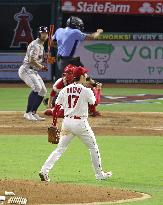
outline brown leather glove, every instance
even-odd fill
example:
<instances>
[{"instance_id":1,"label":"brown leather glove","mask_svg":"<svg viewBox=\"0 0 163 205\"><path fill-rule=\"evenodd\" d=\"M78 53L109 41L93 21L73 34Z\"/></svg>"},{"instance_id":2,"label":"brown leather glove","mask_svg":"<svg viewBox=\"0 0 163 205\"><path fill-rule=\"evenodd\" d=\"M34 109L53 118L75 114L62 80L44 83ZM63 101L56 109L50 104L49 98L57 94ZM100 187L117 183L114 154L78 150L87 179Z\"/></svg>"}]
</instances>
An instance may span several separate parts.
<instances>
[{"instance_id":1,"label":"brown leather glove","mask_svg":"<svg viewBox=\"0 0 163 205\"><path fill-rule=\"evenodd\" d=\"M48 67L47 66L43 66L41 69L41 71L45 71L44 72L48 71Z\"/></svg>"},{"instance_id":2,"label":"brown leather glove","mask_svg":"<svg viewBox=\"0 0 163 205\"><path fill-rule=\"evenodd\" d=\"M52 143L53 144L58 144L59 143L60 135L60 131L56 126L52 126L48 128L48 142Z\"/></svg>"},{"instance_id":3,"label":"brown leather glove","mask_svg":"<svg viewBox=\"0 0 163 205\"><path fill-rule=\"evenodd\" d=\"M56 58L51 56L48 56L47 59L47 63L52 64L54 64L56 62Z\"/></svg>"}]
</instances>

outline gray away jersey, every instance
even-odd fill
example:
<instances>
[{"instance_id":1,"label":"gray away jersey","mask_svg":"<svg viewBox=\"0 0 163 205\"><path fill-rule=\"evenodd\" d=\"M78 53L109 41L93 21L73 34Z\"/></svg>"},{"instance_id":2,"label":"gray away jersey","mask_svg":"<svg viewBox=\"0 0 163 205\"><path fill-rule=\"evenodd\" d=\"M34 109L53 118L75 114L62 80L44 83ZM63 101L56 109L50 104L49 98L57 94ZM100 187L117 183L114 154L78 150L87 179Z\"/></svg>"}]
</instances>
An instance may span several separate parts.
<instances>
[{"instance_id":1,"label":"gray away jersey","mask_svg":"<svg viewBox=\"0 0 163 205\"><path fill-rule=\"evenodd\" d=\"M31 66L35 69L37 70L39 69L34 66L30 65L30 61L32 56L38 63L42 63L44 58L44 46L39 42L39 38L37 38L37 39L33 41L28 45L26 54L24 59L23 64L26 68L27 65L27 67Z\"/></svg>"}]
</instances>

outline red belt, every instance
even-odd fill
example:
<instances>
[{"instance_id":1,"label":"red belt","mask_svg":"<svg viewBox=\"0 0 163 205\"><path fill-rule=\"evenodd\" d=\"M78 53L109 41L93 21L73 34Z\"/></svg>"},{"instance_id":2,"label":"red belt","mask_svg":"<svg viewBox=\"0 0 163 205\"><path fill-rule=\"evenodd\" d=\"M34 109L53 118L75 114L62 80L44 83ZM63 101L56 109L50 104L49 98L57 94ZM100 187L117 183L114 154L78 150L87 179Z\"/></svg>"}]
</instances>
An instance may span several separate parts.
<instances>
[{"instance_id":1,"label":"red belt","mask_svg":"<svg viewBox=\"0 0 163 205\"><path fill-rule=\"evenodd\" d=\"M77 116L64 116L67 117L77 119L81 119L81 117Z\"/></svg>"}]
</instances>

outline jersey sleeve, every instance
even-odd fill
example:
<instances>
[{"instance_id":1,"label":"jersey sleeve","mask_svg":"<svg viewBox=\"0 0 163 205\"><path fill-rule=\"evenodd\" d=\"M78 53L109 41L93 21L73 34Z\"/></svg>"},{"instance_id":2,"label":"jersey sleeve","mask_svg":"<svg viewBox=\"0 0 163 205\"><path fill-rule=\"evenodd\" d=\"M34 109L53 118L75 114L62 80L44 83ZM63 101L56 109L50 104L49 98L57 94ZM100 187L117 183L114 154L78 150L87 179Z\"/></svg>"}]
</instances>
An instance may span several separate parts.
<instances>
[{"instance_id":1,"label":"jersey sleeve","mask_svg":"<svg viewBox=\"0 0 163 205\"><path fill-rule=\"evenodd\" d=\"M52 113L53 117L53 121L52 125L55 126L56 126L57 122L58 113L60 109L61 106L59 105L55 105L55 106Z\"/></svg>"},{"instance_id":2,"label":"jersey sleeve","mask_svg":"<svg viewBox=\"0 0 163 205\"><path fill-rule=\"evenodd\" d=\"M53 90L58 93L59 92L61 92L59 91L65 87L63 81L62 77L61 79L60 77L55 83L53 86Z\"/></svg>"},{"instance_id":3,"label":"jersey sleeve","mask_svg":"<svg viewBox=\"0 0 163 205\"><path fill-rule=\"evenodd\" d=\"M96 99L94 94L92 90L89 88L87 88L87 97L88 103L92 105L93 103L93 106L96 102Z\"/></svg>"},{"instance_id":4,"label":"jersey sleeve","mask_svg":"<svg viewBox=\"0 0 163 205\"><path fill-rule=\"evenodd\" d=\"M58 83L56 84L56 88L59 90L63 89L65 87L63 81L63 79L61 77L59 82L58 80Z\"/></svg>"},{"instance_id":5,"label":"jersey sleeve","mask_svg":"<svg viewBox=\"0 0 163 205\"><path fill-rule=\"evenodd\" d=\"M83 41L85 40L86 36L86 34L81 32L80 30L76 29L75 30L75 34L76 40Z\"/></svg>"},{"instance_id":6,"label":"jersey sleeve","mask_svg":"<svg viewBox=\"0 0 163 205\"><path fill-rule=\"evenodd\" d=\"M39 54L39 47L35 45L34 44L31 48L30 53L29 52L30 58L32 58L37 59Z\"/></svg>"},{"instance_id":7,"label":"jersey sleeve","mask_svg":"<svg viewBox=\"0 0 163 205\"><path fill-rule=\"evenodd\" d=\"M51 97L55 97L57 92L52 89L50 95Z\"/></svg>"}]
</instances>

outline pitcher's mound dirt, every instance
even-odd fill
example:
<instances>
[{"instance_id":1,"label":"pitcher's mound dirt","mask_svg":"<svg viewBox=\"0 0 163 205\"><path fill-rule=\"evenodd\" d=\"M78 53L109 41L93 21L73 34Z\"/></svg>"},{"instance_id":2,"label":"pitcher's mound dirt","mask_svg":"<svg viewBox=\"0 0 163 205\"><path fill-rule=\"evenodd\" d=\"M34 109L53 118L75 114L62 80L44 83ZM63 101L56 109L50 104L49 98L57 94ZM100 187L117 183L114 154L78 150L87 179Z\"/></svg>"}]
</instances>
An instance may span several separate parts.
<instances>
[{"instance_id":1,"label":"pitcher's mound dirt","mask_svg":"<svg viewBox=\"0 0 163 205\"><path fill-rule=\"evenodd\" d=\"M125 190L115 189L104 187L99 187L84 185L65 184L53 183L39 182L41 183L30 181L19 181L17 180L13 181L5 180L0 180L0 195L4 195L5 190L6 191L10 191L15 192L16 196L20 196L24 197L28 199L28 204L66 204L81 203L102 202L113 201L130 199L143 197L142 193L133 192ZM7 199L9 198L8 196Z\"/></svg>"}]
</instances>

